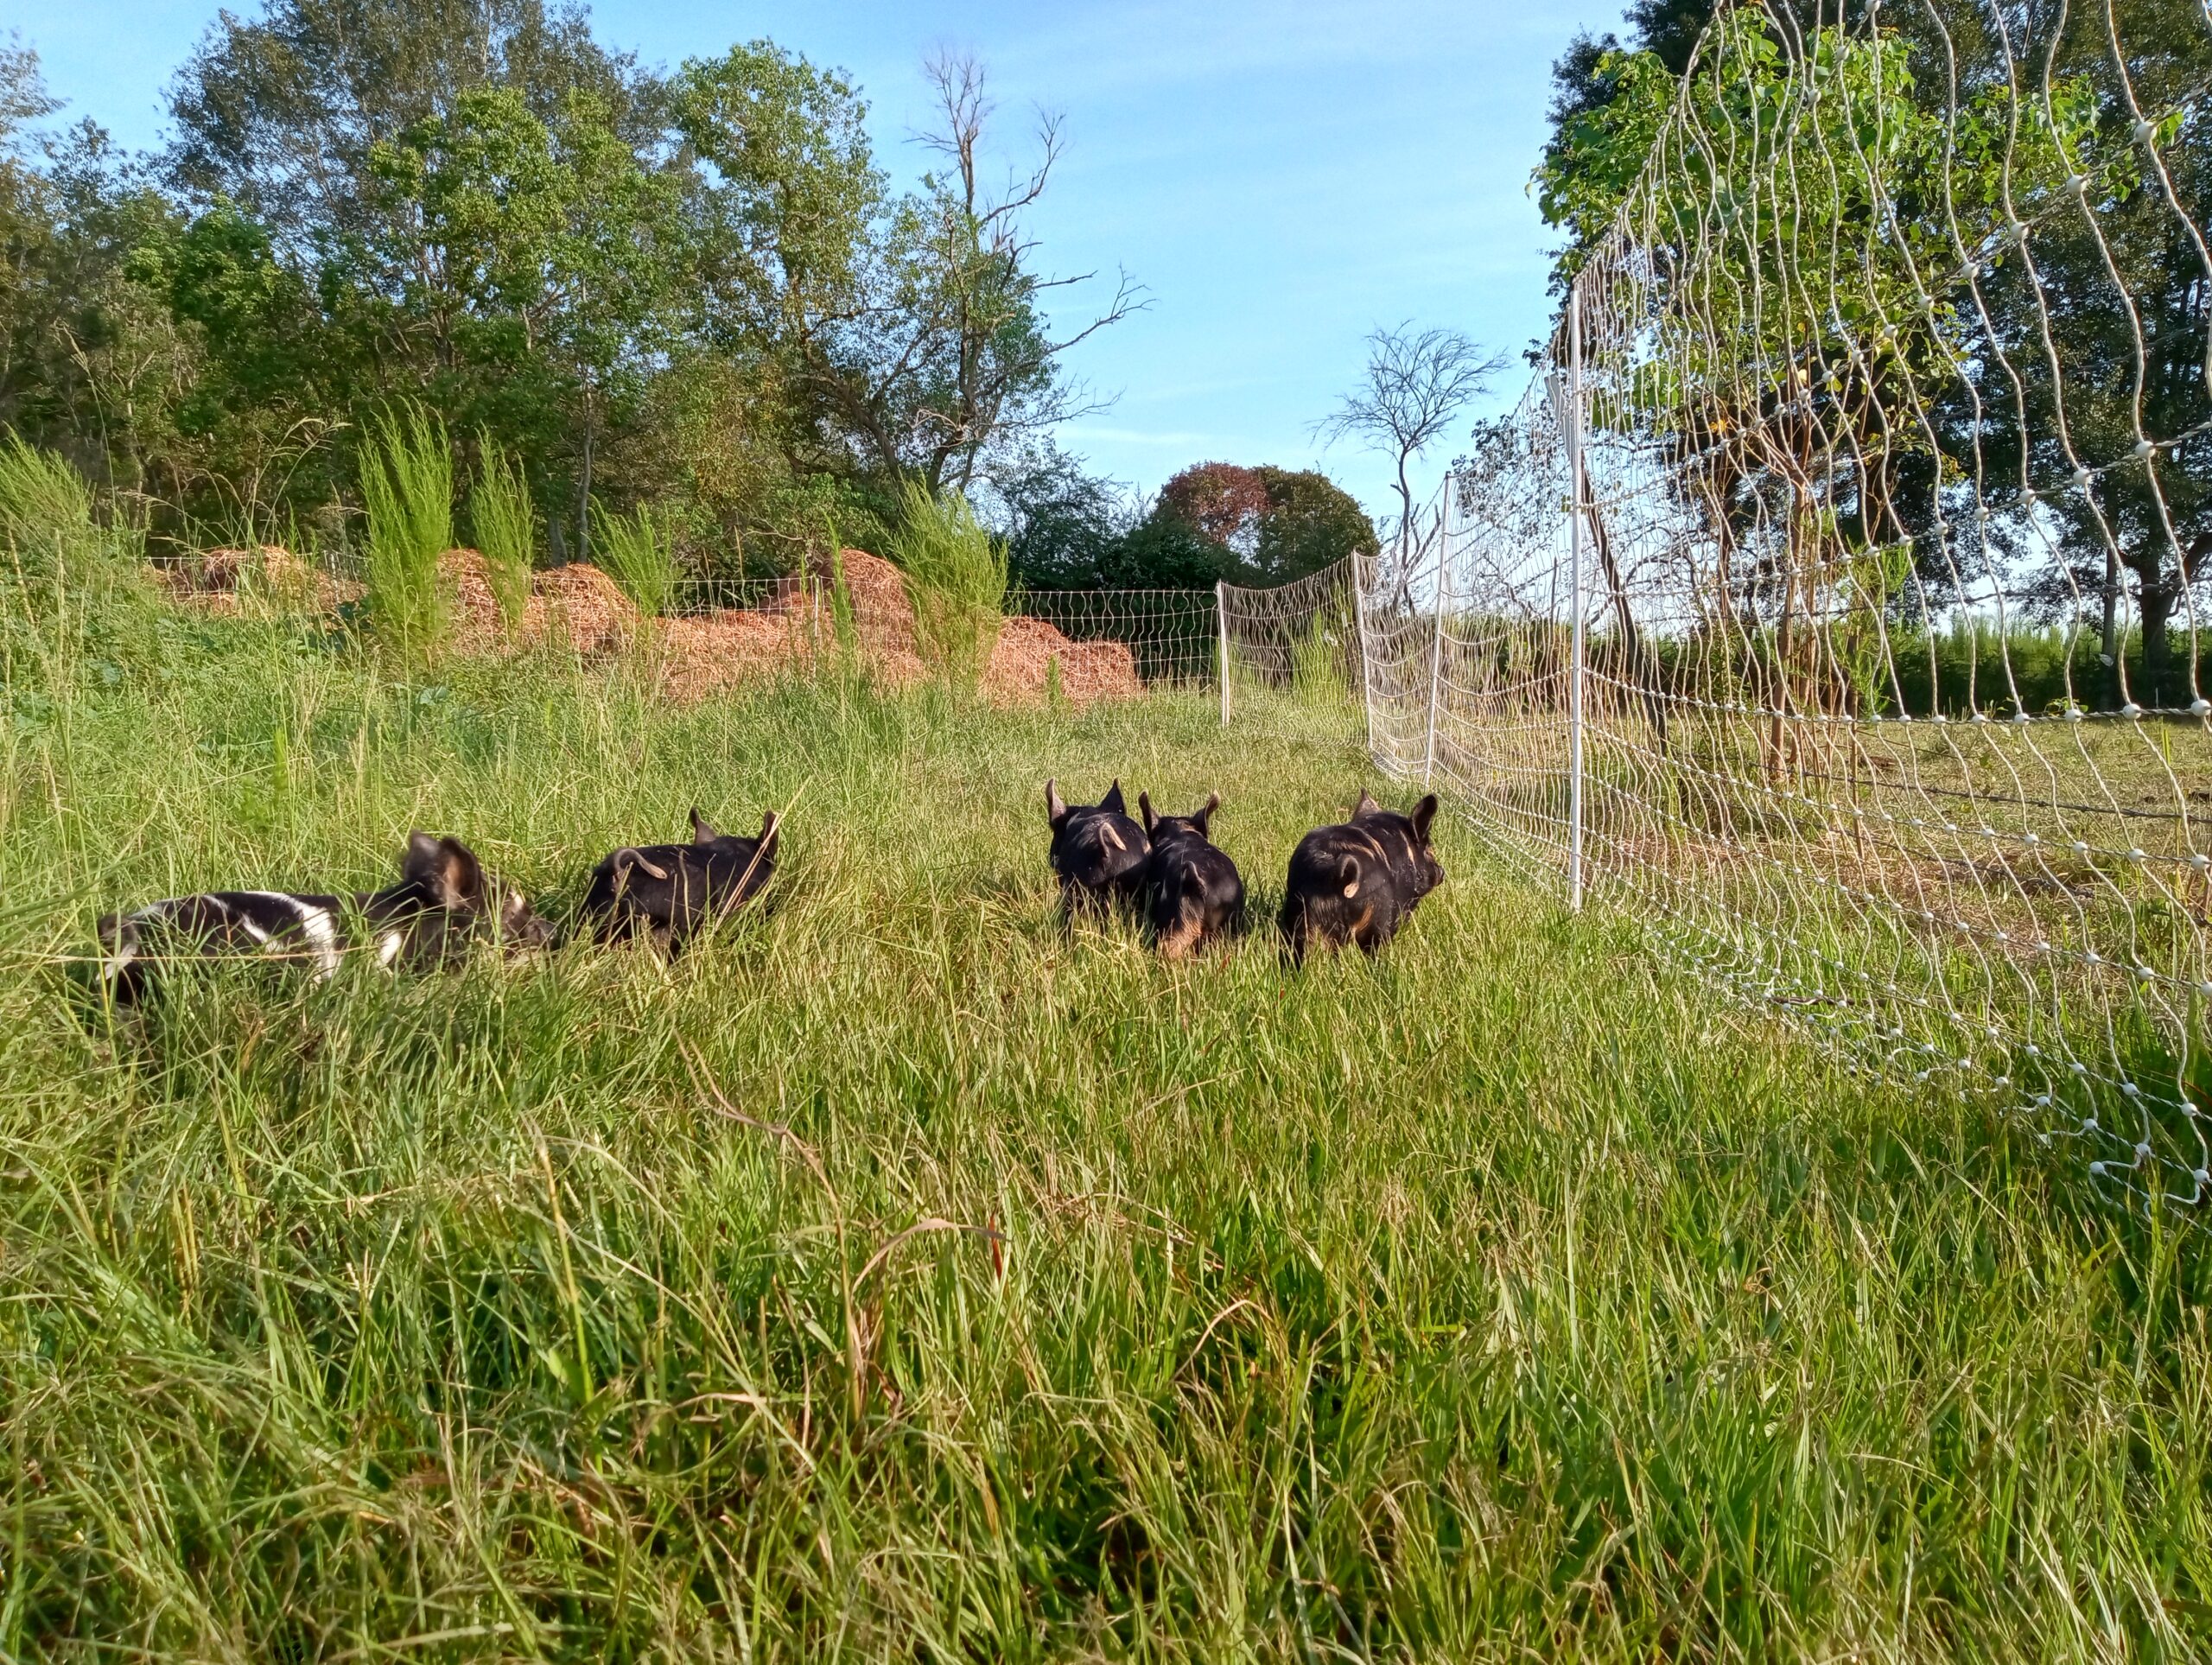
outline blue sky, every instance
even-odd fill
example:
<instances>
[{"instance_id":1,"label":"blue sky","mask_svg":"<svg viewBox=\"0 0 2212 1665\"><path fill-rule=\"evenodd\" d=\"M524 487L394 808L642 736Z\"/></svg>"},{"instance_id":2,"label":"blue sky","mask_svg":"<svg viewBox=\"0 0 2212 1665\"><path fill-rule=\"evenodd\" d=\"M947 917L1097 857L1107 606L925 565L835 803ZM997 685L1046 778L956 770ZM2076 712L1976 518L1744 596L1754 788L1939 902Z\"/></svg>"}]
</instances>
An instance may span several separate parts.
<instances>
[{"instance_id":1,"label":"blue sky","mask_svg":"<svg viewBox=\"0 0 2212 1665\"><path fill-rule=\"evenodd\" d=\"M1032 219L1046 266L1066 273L1125 270L1146 289L1151 306L1071 354L1075 372L1116 404L1068 428L1061 442L1112 478L1149 490L1185 463L1208 459L1322 467L1378 512L1388 509L1386 467L1343 444L1324 453L1308 432L1357 373L1367 330L1405 320L1451 326L1516 353L1545 326L1545 232L1526 187L1542 136L1549 64L1579 27L1616 27L1618 4L1420 0L1217 0L1207 5L1138 0L766 0L746 7L604 0L591 10L601 38L665 66L762 35L851 73L868 95L879 157L901 179L925 165L910 137L927 118L922 57L939 46L973 53L990 71L1000 156L1009 168L1028 160L1039 105L1064 117L1066 151L1053 188ZM0 24L37 48L67 117L92 116L133 146L160 138L164 86L215 10L208 0L86 0L71 6L0 0ZM1517 395L1517 365L1491 403Z\"/></svg>"}]
</instances>

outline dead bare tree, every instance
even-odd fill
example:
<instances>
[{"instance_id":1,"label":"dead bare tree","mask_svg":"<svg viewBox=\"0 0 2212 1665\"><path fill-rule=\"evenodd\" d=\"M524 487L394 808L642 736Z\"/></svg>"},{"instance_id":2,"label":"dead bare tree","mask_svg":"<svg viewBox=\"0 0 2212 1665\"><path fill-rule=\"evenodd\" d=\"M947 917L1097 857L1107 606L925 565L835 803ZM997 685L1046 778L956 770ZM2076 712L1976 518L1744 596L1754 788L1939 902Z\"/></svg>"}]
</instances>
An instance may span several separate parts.
<instances>
[{"instance_id":1,"label":"dead bare tree","mask_svg":"<svg viewBox=\"0 0 2212 1665\"><path fill-rule=\"evenodd\" d=\"M1040 111L1036 162L995 189L985 180L984 142L992 113L983 68L971 57L945 54L927 60L925 72L937 96L938 124L916 139L943 160L920 191L891 208L866 304L845 324L818 335L811 376L879 470L921 478L931 489L969 490L991 454L1106 406L1083 384L1065 376L1060 361L1072 348L1145 305L1140 288L1122 273L1109 302L1077 327L1056 334L1044 314L1046 297L1094 280L1096 272L1052 276L1033 269L1038 242L1026 226L1026 215L1045 194L1065 147L1060 118Z\"/></svg>"},{"instance_id":2,"label":"dead bare tree","mask_svg":"<svg viewBox=\"0 0 2212 1665\"><path fill-rule=\"evenodd\" d=\"M1410 467L1510 363L1507 354L1488 352L1459 331L1435 327L1417 330L1409 321L1390 329L1376 329L1367 337L1369 353L1362 384L1312 430L1329 445L1351 437L1393 457L1401 510L1399 537L1402 568L1409 572L1426 551L1427 539L1416 529Z\"/></svg>"}]
</instances>

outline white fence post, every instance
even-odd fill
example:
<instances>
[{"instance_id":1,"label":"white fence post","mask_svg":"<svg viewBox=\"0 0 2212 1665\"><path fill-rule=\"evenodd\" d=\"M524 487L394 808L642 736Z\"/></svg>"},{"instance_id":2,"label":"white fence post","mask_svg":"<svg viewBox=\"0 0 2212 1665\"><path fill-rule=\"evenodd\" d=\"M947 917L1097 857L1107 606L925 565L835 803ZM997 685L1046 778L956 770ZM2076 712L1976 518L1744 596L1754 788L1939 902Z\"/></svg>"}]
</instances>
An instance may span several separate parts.
<instances>
[{"instance_id":1,"label":"white fence post","mask_svg":"<svg viewBox=\"0 0 2212 1665\"><path fill-rule=\"evenodd\" d=\"M1376 752L1376 727L1364 582L1361 565L1365 558L1356 553L1347 556L1354 595L1356 623L1363 699L1367 732L1367 748L1371 758Z\"/></svg>"},{"instance_id":2,"label":"white fence post","mask_svg":"<svg viewBox=\"0 0 2212 1665\"><path fill-rule=\"evenodd\" d=\"M1216 591L1218 651L1219 694L1221 722L1225 730L1230 724L1230 645L1226 619L1225 598L1227 587L1224 581L1217 581Z\"/></svg>"},{"instance_id":3,"label":"white fence post","mask_svg":"<svg viewBox=\"0 0 2212 1665\"><path fill-rule=\"evenodd\" d=\"M1425 789L1432 785L1436 758L1441 663L1449 588L1449 519L1452 480L1447 473L1439 516L1438 553L1423 782Z\"/></svg>"},{"instance_id":4,"label":"white fence post","mask_svg":"<svg viewBox=\"0 0 2212 1665\"><path fill-rule=\"evenodd\" d=\"M1569 294L1570 371L1568 393L1568 454L1570 471L1570 604L1572 611L1572 663L1569 721L1570 907L1580 911L1584 900L1584 709L1586 644L1581 578L1585 499L1582 370L1583 339L1582 291L1579 276Z\"/></svg>"}]
</instances>

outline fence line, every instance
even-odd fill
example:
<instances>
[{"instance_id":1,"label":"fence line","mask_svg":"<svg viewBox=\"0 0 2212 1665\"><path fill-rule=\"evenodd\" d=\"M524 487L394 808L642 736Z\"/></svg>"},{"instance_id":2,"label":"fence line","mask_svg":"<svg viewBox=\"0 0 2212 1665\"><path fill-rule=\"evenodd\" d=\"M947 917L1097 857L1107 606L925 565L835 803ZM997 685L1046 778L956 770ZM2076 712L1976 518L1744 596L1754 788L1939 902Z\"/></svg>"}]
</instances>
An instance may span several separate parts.
<instances>
[{"instance_id":1,"label":"fence line","mask_svg":"<svg viewBox=\"0 0 2212 1665\"><path fill-rule=\"evenodd\" d=\"M2212 1014L2212 703L2204 697L2202 582L2212 578L2212 359L2202 296L2212 277L2190 187L2212 185L2212 33L2183 42L2088 41L2063 14L1974 44L1940 97L1902 73L1919 48L1881 16L1793 35L1758 8L1718 17L1664 115L1645 170L1573 282L1561 324L1516 410L1485 425L1401 558L1362 569L1357 598L1372 752L1396 775L1436 782L1486 840L1544 881L1633 915L1717 988L1818 1026L1869 1070L1985 1096L2137 1198L2212 1201L2207 1014Z\"/></svg>"}]
</instances>

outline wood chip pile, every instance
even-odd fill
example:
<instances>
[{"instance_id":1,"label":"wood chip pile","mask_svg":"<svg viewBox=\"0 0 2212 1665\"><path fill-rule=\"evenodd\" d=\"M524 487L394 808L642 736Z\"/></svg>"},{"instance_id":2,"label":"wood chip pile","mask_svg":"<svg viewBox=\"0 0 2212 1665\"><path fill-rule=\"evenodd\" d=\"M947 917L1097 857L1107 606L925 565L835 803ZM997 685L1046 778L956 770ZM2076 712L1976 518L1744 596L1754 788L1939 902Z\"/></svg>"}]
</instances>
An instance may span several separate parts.
<instances>
[{"instance_id":1,"label":"wood chip pile","mask_svg":"<svg viewBox=\"0 0 2212 1665\"><path fill-rule=\"evenodd\" d=\"M328 575L277 546L264 545L256 549L218 549L188 561L158 562L149 569L155 581L179 607L219 616L234 617L258 611L311 609L328 612L360 598L361 585Z\"/></svg>"},{"instance_id":2,"label":"wood chip pile","mask_svg":"<svg viewBox=\"0 0 2212 1665\"><path fill-rule=\"evenodd\" d=\"M440 570L453 599L452 643L456 651L481 656L549 646L596 658L645 643L667 698L688 703L835 651L828 572L820 572L821 594L798 582L782 586L761 606L645 620L607 574L581 562L536 573L518 630L506 631L480 554L458 548L440 557ZM1014 616L1002 625L982 680L985 697L1001 707L1042 702L1052 686L1056 662L1061 696L1072 704L1139 697L1145 691L1128 645L1114 641L1075 642L1045 620ZM327 610L359 597L361 586L326 575L279 548L215 551L194 563L156 569L161 580L181 605L234 615L254 596ZM897 568L864 551L847 550L841 559L860 654L872 676L889 686L908 686L925 679L930 670L917 651L913 609Z\"/></svg>"}]
</instances>

